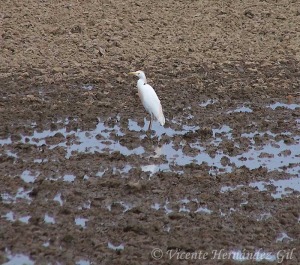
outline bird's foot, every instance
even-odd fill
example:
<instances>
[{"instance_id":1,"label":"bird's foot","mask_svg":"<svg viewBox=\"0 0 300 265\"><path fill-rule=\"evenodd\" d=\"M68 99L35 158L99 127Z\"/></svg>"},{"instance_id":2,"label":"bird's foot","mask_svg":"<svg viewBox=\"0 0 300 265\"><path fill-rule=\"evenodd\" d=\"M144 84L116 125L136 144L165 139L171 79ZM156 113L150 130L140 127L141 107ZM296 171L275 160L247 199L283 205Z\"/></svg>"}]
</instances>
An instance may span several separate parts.
<instances>
[{"instance_id":1,"label":"bird's foot","mask_svg":"<svg viewBox=\"0 0 300 265\"><path fill-rule=\"evenodd\" d=\"M146 135L151 138L153 135L154 137L156 133L155 130L150 130L152 129L146 131Z\"/></svg>"}]
</instances>

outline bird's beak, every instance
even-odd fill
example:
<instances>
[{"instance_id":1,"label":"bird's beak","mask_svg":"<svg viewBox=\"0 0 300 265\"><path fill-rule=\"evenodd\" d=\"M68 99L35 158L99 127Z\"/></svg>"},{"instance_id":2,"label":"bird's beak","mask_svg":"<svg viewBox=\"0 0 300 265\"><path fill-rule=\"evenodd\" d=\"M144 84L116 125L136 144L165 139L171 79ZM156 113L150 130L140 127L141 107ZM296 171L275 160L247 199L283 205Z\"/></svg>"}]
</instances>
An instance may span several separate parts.
<instances>
[{"instance_id":1,"label":"bird's beak","mask_svg":"<svg viewBox=\"0 0 300 265\"><path fill-rule=\"evenodd\" d=\"M130 72L127 74L132 75L136 75L136 72Z\"/></svg>"}]
</instances>

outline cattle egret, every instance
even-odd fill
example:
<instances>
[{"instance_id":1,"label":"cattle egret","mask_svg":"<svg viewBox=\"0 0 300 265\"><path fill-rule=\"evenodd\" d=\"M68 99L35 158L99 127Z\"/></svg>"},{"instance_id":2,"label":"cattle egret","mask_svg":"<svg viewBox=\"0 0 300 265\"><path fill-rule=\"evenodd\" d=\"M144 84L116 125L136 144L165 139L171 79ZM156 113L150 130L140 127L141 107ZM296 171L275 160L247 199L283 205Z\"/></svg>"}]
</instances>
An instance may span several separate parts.
<instances>
[{"instance_id":1,"label":"cattle egret","mask_svg":"<svg viewBox=\"0 0 300 265\"><path fill-rule=\"evenodd\" d=\"M137 82L138 94L141 100L144 107L151 117L148 129L148 131L151 130L152 122L153 118L156 118L162 126L165 124L165 119L160 101L156 93L152 87L148 84L147 85L147 80L144 72L142 71L137 71L135 72L131 72L128 74L137 76L139 79Z\"/></svg>"}]
</instances>

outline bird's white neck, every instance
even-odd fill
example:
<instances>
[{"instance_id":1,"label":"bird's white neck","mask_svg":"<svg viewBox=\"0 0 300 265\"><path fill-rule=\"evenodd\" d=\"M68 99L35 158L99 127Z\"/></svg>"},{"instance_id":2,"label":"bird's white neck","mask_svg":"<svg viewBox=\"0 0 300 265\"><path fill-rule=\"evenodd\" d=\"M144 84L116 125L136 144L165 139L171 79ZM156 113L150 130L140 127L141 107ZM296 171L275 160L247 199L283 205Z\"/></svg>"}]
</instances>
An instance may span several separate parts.
<instances>
[{"instance_id":1,"label":"bird's white neck","mask_svg":"<svg viewBox=\"0 0 300 265\"><path fill-rule=\"evenodd\" d=\"M142 86L146 84L147 84L146 80L141 78L137 81L137 86L140 87L138 86Z\"/></svg>"},{"instance_id":2,"label":"bird's white neck","mask_svg":"<svg viewBox=\"0 0 300 265\"><path fill-rule=\"evenodd\" d=\"M146 84L147 84L147 80L145 75L143 74L144 75L140 75L138 82L140 82Z\"/></svg>"}]
</instances>

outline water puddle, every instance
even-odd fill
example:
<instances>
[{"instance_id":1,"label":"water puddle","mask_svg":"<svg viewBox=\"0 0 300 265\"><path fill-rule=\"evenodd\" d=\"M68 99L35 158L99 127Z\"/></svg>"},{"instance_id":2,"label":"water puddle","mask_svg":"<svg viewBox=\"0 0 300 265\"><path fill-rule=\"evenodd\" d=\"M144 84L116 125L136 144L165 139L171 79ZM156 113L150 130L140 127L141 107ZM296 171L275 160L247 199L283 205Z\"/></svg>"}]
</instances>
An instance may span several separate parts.
<instances>
[{"instance_id":1,"label":"water puddle","mask_svg":"<svg viewBox=\"0 0 300 265\"><path fill-rule=\"evenodd\" d=\"M7 221L14 222L18 220L19 221L23 223L28 224L31 217L30 215L20 217L16 217L16 214L15 214L11 211L1 216L3 218L7 220Z\"/></svg>"},{"instance_id":2,"label":"water puddle","mask_svg":"<svg viewBox=\"0 0 300 265\"><path fill-rule=\"evenodd\" d=\"M17 192L15 196L11 195L12 194L6 193L7 192L1 194L2 202L5 203L15 203L20 200L22 200L26 201L29 205L32 200L30 196L29 195L32 190L33 189L27 190L26 191L23 187L19 187Z\"/></svg>"},{"instance_id":3,"label":"water puddle","mask_svg":"<svg viewBox=\"0 0 300 265\"><path fill-rule=\"evenodd\" d=\"M53 200L58 202L60 205L61 206L63 206L63 201L61 197L61 193L57 193L59 194L56 194Z\"/></svg>"},{"instance_id":4,"label":"water puddle","mask_svg":"<svg viewBox=\"0 0 300 265\"><path fill-rule=\"evenodd\" d=\"M41 164L42 163L46 163L50 161L47 159L34 159L34 163Z\"/></svg>"},{"instance_id":5,"label":"water puddle","mask_svg":"<svg viewBox=\"0 0 300 265\"><path fill-rule=\"evenodd\" d=\"M92 263L91 262L87 260L82 259L78 261L74 264L79 265L91 265Z\"/></svg>"},{"instance_id":6,"label":"water puddle","mask_svg":"<svg viewBox=\"0 0 300 265\"><path fill-rule=\"evenodd\" d=\"M170 169L169 164L158 164L160 165L154 164L149 165L141 166L142 171L145 172L149 173L149 178L150 178L156 173L160 171L169 171Z\"/></svg>"},{"instance_id":7,"label":"water puddle","mask_svg":"<svg viewBox=\"0 0 300 265\"><path fill-rule=\"evenodd\" d=\"M242 187L244 187L244 185L239 185L235 186L225 186L221 187L221 193L230 192L234 191L241 188Z\"/></svg>"},{"instance_id":8,"label":"water puddle","mask_svg":"<svg viewBox=\"0 0 300 265\"><path fill-rule=\"evenodd\" d=\"M300 192L300 178L298 177L292 177L294 178L276 180L262 181L253 182L249 184L249 187L253 188L257 188L260 192L265 191L267 191L267 186L271 185L276 187L275 188L275 192L271 193L271 196L276 199L279 199L283 197L293 193L295 191ZM236 186L225 186L221 187L221 193L230 192L237 190L243 187L245 187L245 185L238 185Z\"/></svg>"},{"instance_id":9,"label":"water puddle","mask_svg":"<svg viewBox=\"0 0 300 265\"><path fill-rule=\"evenodd\" d=\"M288 242L293 241L293 238L290 237L286 234L288 233L283 232L282 233L281 232L277 238L276 237L276 242Z\"/></svg>"},{"instance_id":10,"label":"water puddle","mask_svg":"<svg viewBox=\"0 0 300 265\"><path fill-rule=\"evenodd\" d=\"M81 207L80 205L78 208L80 210L86 209L90 209L91 207L91 202L89 199L88 201L83 203Z\"/></svg>"},{"instance_id":11,"label":"water puddle","mask_svg":"<svg viewBox=\"0 0 300 265\"><path fill-rule=\"evenodd\" d=\"M27 216L20 217L18 220L20 221L20 222L28 224L29 223L29 219L32 217L29 215Z\"/></svg>"},{"instance_id":12,"label":"water puddle","mask_svg":"<svg viewBox=\"0 0 300 265\"><path fill-rule=\"evenodd\" d=\"M293 193L293 191L295 191L300 192L300 177L292 177L294 178L275 180L271 180L266 182L264 181L254 182L249 185L251 187L258 188L260 192L261 191L265 191L267 190L267 186L270 185L275 186L276 191L271 194L273 198L278 199Z\"/></svg>"},{"instance_id":13,"label":"water puddle","mask_svg":"<svg viewBox=\"0 0 300 265\"><path fill-rule=\"evenodd\" d=\"M44 222L48 224L55 224L56 223L54 218L50 216L47 214L45 214L44 218Z\"/></svg>"},{"instance_id":14,"label":"water puddle","mask_svg":"<svg viewBox=\"0 0 300 265\"><path fill-rule=\"evenodd\" d=\"M32 136L22 135L21 143L40 146L45 145L52 149L59 147L63 147L66 151L66 158L70 158L73 152L91 153L104 151L112 152L117 151L125 155L135 154L140 155L144 153L144 148L140 147L129 149L121 144L117 141L111 139L111 136L115 136L119 137L125 135L117 124L113 127L107 127L103 122L99 122L94 130L90 131L74 130L69 131L66 127L56 130L49 130L39 131L35 130ZM0 146L12 143L11 138L1 139L0 142ZM45 162L40 159L35 159L36 163ZM67 125L69 121L65 121L65 125ZM53 142L52 140L53 138L58 138Z\"/></svg>"},{"instance_id":15,"label":"water puddle","mask_svg":"<svg viewBox=\"0 0 300 265\"><path fill-rule=\"evenodd\" d=\"M232 111L228 111L227 114L234 113L252 113L253 111L252 109L248 107L243 106L241 107L240 107Z\"/></svg>"},{"instance_id":16,"label":"water puddle","mask_svg":"<svg viewBox=\"0 0 300 265\"><path fill-rule=\"evenodd\" d=\"M239 134L234 127L226 124L212 124L208 136L202 138L202 128L198 126L184 125L179 120L171 120L164 128L156 122L153 126L155 133L151 139L147 139L146 132L148 121L141 125L133 120L128 120L128 127L123 127L119 119L109 127L106 122L100 120L93 130L72 130L68 129L68 120L62 122L60 129L39 131L34 129L37 124L32 124L32 135L21 135L20 143L28 145L43 146L50 155L46 159L38 156L33 158L29 167L19 175L25 187L20 187L12 192L1 192L2 203L9 204L24 202L30 204L34 197L30 195L32 183L36 184L44 167L44 163L56 162L51 155L54 149L62 150L62 163L66 162L68 171L63 171L55 177L47 177L46 180L63 180L68 187L75 184L86 184L90 181L94 181L94 177L107 178L113 175L119 177L137 175L153 180L162 176L158 172L173 172L179 175L193 169L193 165L204 165L204 170L212 175L234 172L238 167L245 167L251 170L263 167L270 171L279 171L292 175L285 179L252 182L248 185L224 186L219 190L222 194L236 191L246 193L247 189L258 189L258 191L269 191L273 198L280 199L300 191L300 147L300 136L296 136L288 131L278 134L267 131L255 131ZM196 198L191 198L187 195L181 199L169 199L156 197L148 205L154 214L197 214L207 218L216 213L209 203ZM125 197L109 198L102 203L106 213L113 216L116 212L124 214L140 204L131 198L129 203ZM82 217L93 211L86 211L91 208L91 198L84 197L74 208L83 212L76 212L73 224L77 230L87 231L91 223L90 219ZM76 162L77 154L97 154L96 168L82 173L69 171ZM18 216L14 210L0 216L7 221L12 222L20 221L24 226L29 223L31 216L27 215ZM35 264L28 256L21 254L11 255L10 252L7 256L11 263L4 264ZM6 150L9 144L14 144L12 138L0 139L0 145L9 156L20 159L22 150L16 151ZM56 207L63 206L69 194L62 189L53 194L51 199L57 203L51 203ZM276 257L264 251L255 251L253 261L275 261ZM51 226L56 224L55 216L50 215L56 212L49 208L44 216L44 223ZM231 251L233 260L242 261L249 259L242 250ZM265 209L253 217L258 221L265 221L273 216ZM242 106L226 113L249 113L254 112L250 107ZM108 242L107 247L115 251L122 251L125 247L125 243L115 244ZM277 236L276 242L284 242L294 240L284 232ZM230 207L220 210L220 216L227 216L238 210ZM275 109L279 107L297 109L299 105L273 104L268 107ZM91 264L89 260L77 258L76 264ZM41 243L43 247L50 247L50 242L46 236ZM248 204L247 200L243 198L237 202L237 207ZM121 159L115 158L113 152L118 152L126 157ZM210 100L199 105L205 107L217 101ZM166 224L162 229L167 232L171 232L171 226ZM100 154L108 155L104 163ZM228 152L227 145L231 148L235 152ZM86 90L90 90L94 87L82 87ZM132 155L133 159L125 160ZM53 167L55 172L57 163ZM248 144L243 145L243 140Z\"/></svg>"},{"instance_id":17,"label":"water puddle","mask_svg":"<svg viewBox=\"0 0 300 265\"><path fill-rule=\"evenodd\" d=\"M162 210L166 213L164 214L169 214L174 212L191 213L189 212L204 214L211 214L212 212L211 210L204 206L199 206L199 204L200 204L198 199L189 199L185 198L178 201L172 202L171 203L168 199L164 201L166 202L160 203L156 202L151 205L151 209L153 209L157 211ZM173 208L170 208L172 204ZM195 209L197 210L191 210L193 209L191 208ZM175 212L174 208L175 209L177 210Z\"/></svg>"},{"instance_id":18,"label":"water puddle","mask_svg":"<svg viewBox=\"0 0 300 265\"><path fill-rule=\"evenodd\" d=\"M33 174L28 170L26 170L22 172L21 176L20 176L23 181L27 183L33 183L36 179L38 177L39 173L35 174Z\"/></svg>"},{"instance_id":19,"label":"water puddle","mask_svg":"<svg viewBox=\"0 0 300 265\"><path fill-rule=\"evenodd\" d=\"M276 199L280 199L284 196L287 196L291 194L296 191L300 193L300 177L291 177L293 178L285 179L274 180L264 181L259 181L253 182L249 184L249 187L253 188L257 188L260 192L268 190L268 186L273 185L271 186L275 186L275 192L271 192L271 196ZM240 189L244 187L246 187L246 185L238 185L236 186L224 186L220 188L221 193L231 192ZM264 214L268 216L268 213Z\"/></svg>"},{"instance_id":20,"label":"water puddle","mask_svg":"<svg viewBox=\"0 0 300 265\"><path fill-rule=\"evenodd\" d=\"M110 242L108 242L108 248L113 250L118 251L124 250L125 246L122 242L120 245L115 245Z\"/></svg>"},{"instance_id":21,"label":"water puddle","mask_svg":"<svg viewBox=\"0 0 300 265\"><path fill-rule=\"evenodd\" d=\"M5 249L6 256L9 261L2 264L5 265L19 265L24 264L29 265L33 265L36 263L30 259L27 255L21 254L12 254L9 250Z\"/></svg>"},{"instance_id":22,"label":"water puddle","mask_svg":"<svg viewBox=\"0 0 300 265\"><path fill-rule=\"evenodd\" d=\"M45 247L49 247L50 245L50 241L47 241L43 243L42 246Z\"/></svg>"},{"instance_id":23,"label":"water puddle","mask_svg":"<svg viewBox=\"0 0 300 265\"><path fill-rule=\"evenodd\" d=\"M14 222L15 220L14 214L11 210L10 212L6 213L7 214L0 216L6 219L8 221Z\"/></svg>"},{"instance_id":24,"label":"water puddle","mask_svg":"<svg viewBox=\"0 0 300 265\"><path fill-rule=\"evenodd\" d=\"M208 172L212 175L233 172L236 168L245 167L251 170L263 167L270 171L276 170L290 174L300 174L300 163L299 159L300 153L300 136L293 136L289 131L279 134L271 133L270 131L245 133L237 136L232 128L225 124L212 128L209 137L204 140L193 136L194 140L189 142L189 134L197 133L202 129L198 126L183 125L181 121L171 120L165 128L154 122L155 138L159 140L155 145L148 147L149 142L146 138L145 128L149 125L145 122L141 127L136 121L128 119L128 128L122 128L119 116L115 121L99 121L94 130L87 131L81 130L70 130L68 126L70 122L68 119L57 122L58 126L64 126L59 129L42 131L34 130L31 135L21 135L20 142L28 145L47 146L50 151L58 147L64 149L67 160L78 153L94 154L96 152L110 154L114 152L119 152L125 156L137 155L142 159L137 167L148 174L149 179L159 172L171 171L182 175L185 166L192 164L208 166ZM131 174L137 165L128 163L119 165L113 160L112 164L100 165L96 177L102 177L112 170L112 174L126 176ZM21 179L26 183L34 183L39 175L39 171L32 171L28 169L21 173ZM19 190L15 198L7 194L2 194L5 202L13 201L17 198L22 198L30 201L30 197L26 195L29 191ZM63 181L72 183L76 180L76 176L70 173L62 176ZM250 108L242 106L232 112L252 112ZM0 146L11 144L13 140L9 137L0 141ZM131 146L123 143L128 137L133 137L132 142L138 142ZM50 162L46 159L35 158L34 163L40 164ZM216 103L213 99L200 104L204 106ZM62 205L63 203L58 194L54 199ZM226 149L226 143L235 152L229 153ZM242 148L242 140L249 144ZM53 180L59 179L51 177L46 179ZM83 179L89 179L88 175ZM37 125L33 123L33 128ZM17 156L18 152L13 154Z\"/></svg>"},{"instance_id":25,"label":"water puddle","mask_svg":"<svg viewBox=\"0 0 300 265\"><path fill-rule=\"evenodd\" d=\"M272 218L272 214L268 212L267 213L263 213L258 216L257 221L264 221L269 219Z\"/></svg>"},{"instance_id":26,"label":"water puddle","mask_svg":"<svg viewBox=\"0 0 300 265\"><path fill-rule=\"evenodd\" d=\"M165 214L169 214L173 212L173 211L170 207L170 203L168 199L167 199L164 204L154 203L151 207L152 209L159 210L161 209L165 211Z\"/></svg>"},{"instance_id":27,"label":"water puddle","mask_svg":"<svg viewBox=\"0 0 300 265\"><path fill-rule=\"evenodd\" d=\"M300 161L299 159L300 151L299 147L300 143L300 136L294 137L294 143L287 143L283 140L280 141L270 140L270 142L260 147L252 147L249 151L245 152L242 154L229 159L238 167L245 166L250 169L255 169L261 167L259 166L265 167L270 171L276 170L280 171L284 171L291 174L296 174L300 172ZM255 146L254 139L250 135L249 140L253 143L253 146ZM248 134L242 134L242 137L246 137ZM265 133L266 134L271 135L270 131ZM292 163L295 166L291 166Z\"/></svg>"},{"instance_id":28,"label":"water puddle","mask_svg":"<svg viewBox=\"0 0 300 265\"><path fill-rule=\"evenodd\" d=\"M277 102L275 103L268 106L268 107L274 110L279 107L282 107L287 109L294 110L297 108L300 108L300 104L288 104Z\"/></svg>"},{"instance_id":29,"label":"water puddle","mask_svg":"<svg viewBox=\"0 0 300 265\"><path fill-rule=\"evenodd\" d=\"M211 214L212 212L212 210L211 210L206 207L200 207L194 212L196 213L200 213Z\"/></svg>"},{"instance_id":30,"label":"water puddle","mask_svg":"<svg viewBox=\"0 0 300 265\"><path fill-rule=\"evenodd\" d=\"M165 135L171 137L177 135L183 135L189 132L194 132L200 128L199 126L182 125L182 121L172 120L170 123L171 127L173 124L180 125L181 129L177 130L170 127L164 127L160 126L157 122L154 122L153 125L152 130L156 131L155 132L155 135L159 138L163 135ZM148 128L148 121L144 122L144 127L139 126L139 125L136 121L128 119L128 128L130 131L139 132L145 132ZM140 138L143 139L147 137L144 133L140 135Z\"/></svg>"},{"instance_id":31,"label":"water puddle","mask_svg":"<svg viewBox=\"0 0 300 265\"><path fill-rule=\"evenodd\" d=\"M86 90L90 91L94 89L93 85L89 84L86 84L81 87L85 90Z\"/></svg>"},{"instance_id":32,"label":"water puddle","mask_svg":"<svg viewBox=\"0 0 300 265\"><path fill-rule=\"evenodd\" d=\"M73 182L75 179L77 177L71 174L68 174L63 177L63 181L68 182Z\"/></svg>"},{"instance_id":33,"label":"water puddle","mask_svg":"<svg viewBox=\"0 0 300 265\"><path fill-rule=\"evenodd\" d=\"M208 105L216 103L218 100L212 99L210 99L206 101L199 104L199 106L204 107L208 106Z\"/></svg>"},{"instance_id":34,"label":"water puddle","mask_svg":"<svg viewBox=\"0 0 300 265\"><path fill-rule=\"evenodd\" d=\"M12 152L13 151L7 150L5 152L7 156L12 157L17 159L18 157L18 155L17 154ZM1 142L0 144L1 146Z\"/></svg>"},{"instance_id":35,"label":"water puddle","mask_svg":"<svg viewBox=\"0 0 300 265\"><path fill-rule=\"evenodd\" d=\"M9 138L5 139L0 139L0 146L2 146L12 144L12 141L10 136Z\"/></svg>"},{"instance_id":36,"label":"water puddle","mask_svg":"<svg viewBox=\"0 0 300 265\"><path fill-rule=\"evenodd\" d=\"M77 226L81 226L82 228L86 228L86 222L89 220L86 218L77 217L76 219L75 217L75 223Z\"/></svg>"},{"instance_id":37,"label":"water puddle","mask_svg":"<svg viewBox=\"0 0 300 265\"><path fill-rule=\"evenodd\" d=\"M124 202L125 201L116 201L118 202L113 202L106 205L106 207L109 211L113 211L112 210L113 207L121 206L123 209L123 213L125 213L133 208L133 204Z\"/></svg>"}]
</instances>

